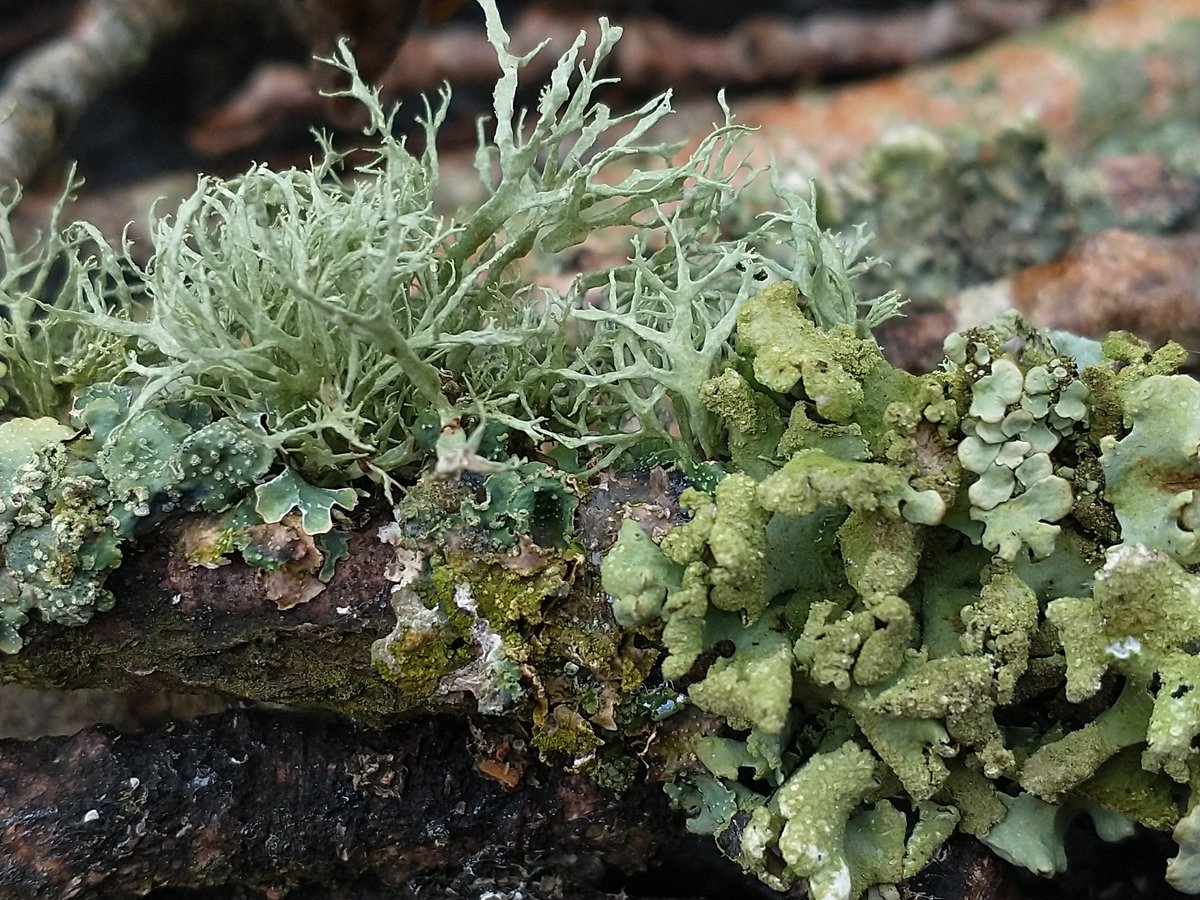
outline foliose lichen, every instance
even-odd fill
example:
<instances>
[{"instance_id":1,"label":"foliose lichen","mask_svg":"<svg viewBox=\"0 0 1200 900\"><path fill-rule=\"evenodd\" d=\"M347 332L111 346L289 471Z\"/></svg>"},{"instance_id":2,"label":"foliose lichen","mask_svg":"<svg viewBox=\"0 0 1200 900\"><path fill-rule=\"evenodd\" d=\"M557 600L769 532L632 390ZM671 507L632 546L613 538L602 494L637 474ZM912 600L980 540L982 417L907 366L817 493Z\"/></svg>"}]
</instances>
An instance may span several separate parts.
<instances>
[{"instance_id":1,"label":"foliose lichen","mask_svg":"<svg viewBox=\"0 0 1200 900\"><path fill-rule=\"evenodd\" d=\"M663 536L626 521L602 566L604 581L628 625L663 620L663 676L685 686L694 709L723 718L727 731L694 739L705 772L681 774L670 793L690 811L689 828L711 833L728 856L779 890L802 882L818 900L845 900L908 876L957 828L976 835L1003 857L1047 876L1066 866L1062 835L1071 819L1086 811L1109 841L1128 834L1134 823L1177 830L1181 851L1169 868L1171 884L1194 890L1194 839L1172 783L1191 793L1200 770L1196 600L1191 486L1200 473L1194 424L1200 417L1200 390L1172 370L1181 357L1169 347L1155 354L1128 337L1100 344L1039 330L1014 317L948 338L943 371L919 377L893 371L854 328L820 328L806 316L795 289L776 284L742 306L736 339L739 357L705 389L715 411L729 417L728 476L710 492L683 496L692 519ZM737 604L718 598L730 567L712 547L717 522L769 559L766 578L741 558ZM1030 702L1058 690L1076 708L1048 722ZM749 748L775 745L767 758Z\"/></svg>"},{"instance_id":2,"label":"foliose lichen","mask_svg":"<svg viewBox=\"0 0 1200 900\"><path fill-rule=\"evenodd\" d=\"M888 364L870 331L899 308L894 294L861 301L854 290L865 236L823 232L810 203L774 184L781 207L735 238L723 232L743 179L731 146L740 129L728 118L681 163L644 134L670 110L665 97L622 117L592 99L620 30L605 23L590 59L580 38L554 68L533 114L515 107L520 69L492 0L481 0L502 73L476 167L488 199L470 215L442 219L434 210L441 104L426 110L424 150L411 153L343 47L333 61L367 112L375 148L352 174L327 141L312 168L202 180L195 195L154 227L152 263L140 267L87 224L67 226L33 249L17 247L0 206L0 389L0 651L17 652L30 616L77 626L113 602L103 585L127 543L176 512L204 512L192 561L216 566L231 552L289 580L279 595L288 604L319 586L346 543L332 527L368 482L395 504L397 520L379 533L396 550L387 570L396 625L372 647L376 672L414 709L453 706L522 718L536 749L616 788L637 771L636 739L690 819L733 860L779 889L804 883L815 900L848 900L915 874L955 829L976 835L1010 860L1045 874L1061 869L1063 824L1082 809L1112 838L1137 823L1174 832L1180 848L1167 877L1179 889L1200 890L1198 588L1200 390L1175 371L1186 354L1172 344L1154 353L1127 334L1098 343L1042 331L1013 317L948 338L942 370L914 376ZM578 510L608 465L678 463L673 513L614 523L615 543L582 541ZM634 227L630 262L582 276L563 294L535 288L518 263L555 256L598 230ZM660 161L609 181L619 163L635 156ZM1062 693L1051 721L1041 699Z\"/></svg>"},{"instance_id":3,"label":"foliose lichen","mask_svg":"<svg viewBox=\"0 0 1200 900\"><path fill-rule=\"evenodd\" d=\"M236 543L230 535L264 523L261 518L232 509L269 469L273 456L260 432L233 419L209 420L209 410L162 403L131 409L132 392L128 387L109 383L90 386L79 394L68 416L74 428L51 418L14 417L0 424L0 588L0 650L14 654L24 645L19 630L34 609L44 621L67 625L84 625L95 612L109 609L115 600L103 585L108 574L120 564L123 547L166 515L191 511L227 512L239 522L225 527L226 542L216 537L204 562L221 558Z\"/></svg>"}]
</instances>

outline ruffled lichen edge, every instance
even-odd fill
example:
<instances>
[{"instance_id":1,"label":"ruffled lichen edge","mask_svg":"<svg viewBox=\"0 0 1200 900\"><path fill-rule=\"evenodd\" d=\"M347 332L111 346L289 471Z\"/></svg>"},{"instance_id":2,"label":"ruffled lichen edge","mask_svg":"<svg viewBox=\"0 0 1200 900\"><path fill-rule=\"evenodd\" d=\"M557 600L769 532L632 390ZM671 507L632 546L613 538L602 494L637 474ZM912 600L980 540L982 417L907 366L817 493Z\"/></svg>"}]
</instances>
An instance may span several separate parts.
<instances>
[{"instance_id":1,"label":"ruffled lichen edge","mask_svg":"<svg viewBox=\"0 0 1200 900\"><path fill-rule=\"evenodd\" d=\"M397 626L372 651L379 677L420 703L442 693L469 697L479 711L529 716L538 746L618 788L633 775L621 742L636 733L649 754L659 720L703 716L705 725L657 748L674 796L733 859L777 887L805 880L816 897L843 898L914 874L956 826L979 836L1000 854L1047 874L1061 866L1061 829L1081 809L1115 835L1129 819L1176 831L1182 851L1168 872L1176 887L1194 890L1189 807L1196 766L1191 621L1196 399L1173 345L1153 354L1125 335L1097 346L1007 320L951 338L944 371L914 377L888 366L868 332L897 307L893 296L861 304L850 287L862 243L824 234L804 200L780 189L785 208L733 241L719 227L738 199L729 120L679 166L665 147L634 144L668 109L662 98L630 115L634 135L589 155L601 131L623 122L590 97L619 30L603 24L600 50L580 65L581 41L562 59L539 103L531 137L515 126L516 58L491 3L483 2L501 63L494 136L480 148L478 171L492 198L467 221L435 217L437 107L426 114L426 151L410 155L344 52L335 60L368 110L379 152L348 181L337 180L344 161L327 145L313 170L254 170L238 180L203 180L194 197L156 226L154 264L140 268L86 223L53 230L39 247L18 248L4 220L5 364L3 645L12 653L29 613L74 626L113 603L102 582L143 526L187 510L216 516L193 562L214 565L234 549L263 568L286 569L256 527L283 523L309 538L329 532L363 475L388 490L441 480L471 488L450 510L479 543L457 553L437 541L442 523L400 513L392 596ZM662 666L585 603L570 630L539 627L566 600L599 593L573 532L589 478L621 459L677 460L696 485L678 500L688 517L640 537L627 526L601 573L622 622L664 646ZM525 254L562 252L598 229L639 225L630 264L582 276L568 296L535 299L514 265ZM1047 725L1024 705L1059 689L1070 702L1114 695ZM603 167L638 152L663 163L609 187ZM1161 603L1135 606L1124 584L1153 585ZM289 577L319 581L320 551ZM1140 790L1123 796L1113 784L1135 777ZM606 295L601 307L576 302L592 290Z\"/></svg>"}]
</instances>

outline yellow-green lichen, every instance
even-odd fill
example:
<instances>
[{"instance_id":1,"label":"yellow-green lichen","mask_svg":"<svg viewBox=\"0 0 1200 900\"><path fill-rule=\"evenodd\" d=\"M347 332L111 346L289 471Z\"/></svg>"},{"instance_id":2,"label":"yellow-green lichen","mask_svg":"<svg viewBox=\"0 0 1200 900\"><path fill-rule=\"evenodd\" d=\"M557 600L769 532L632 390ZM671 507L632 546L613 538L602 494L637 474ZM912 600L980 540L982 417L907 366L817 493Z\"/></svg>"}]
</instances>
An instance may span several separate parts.
<instances>
[{"instance_id":1,"label":"yellow-green lichen","mask_svg":"<svg viewBox=\"0 0 1200 900\"><path fill-rule=\"evenodd\" d=\"M451 596L459 584L468 584L480 612L499 633L515 632L520 623L536 623L543 620L545 607L555 599L566 596L582 560L582 553L576 549L565 549L542 561L535 571L529 572L505 563L505 558L496 555L480 556L452 552L443 560L435 560L431 568L430 583L435 596L441 598Z\"/></svg>"}]
</instances>

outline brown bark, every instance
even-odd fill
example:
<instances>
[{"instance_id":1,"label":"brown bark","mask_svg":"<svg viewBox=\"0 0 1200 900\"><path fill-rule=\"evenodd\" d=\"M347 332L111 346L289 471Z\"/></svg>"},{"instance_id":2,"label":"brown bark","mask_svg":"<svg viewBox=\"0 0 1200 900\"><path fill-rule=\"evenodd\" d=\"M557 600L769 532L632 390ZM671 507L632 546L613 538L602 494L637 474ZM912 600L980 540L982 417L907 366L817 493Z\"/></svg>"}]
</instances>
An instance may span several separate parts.
<instances>
[{"instance_id":1,"label":"brown bark","mask_svg":"<svg viewBox=\"0 0 1200 900\"><path fill-rule=\"evenodd\" d=\"M676 830L676 820L660 791L646 787L617 800L604 796L588 779L538 764L530 765L517 791L481 775L470 752L471 728L465 720L431 719L380 732L335 717L260 711L236 711L188 724L128 737L103 726L66 739L0 743L0 898L134 897L156 888L253 887L280 889L307 883L339 884L368 876L394 889L421 875L456 866L487 850L499 861L521 862L546 852L562 859L580 853L574 868L601 878L607 867L634 873Z\"/></svg>"},{"instance_id":2,"label":"brown bark","mask_svg":"<svg viewBox=\"0 0 1200 900\"><path fill-rule=\"evenodd\" d=\"M405 691L403 679L383 676L372 661L372 643L390 634L399 616L393 605L397 548L380 540L379 528L393 520L380 510L364 513L327 585L311 575L312 539L284 523L263 528L261 538L310 567L295 575L251 567L234 554L229 563L211 568L189 562L189 555L206 539L208 520L198 516L167 519L152 526L104 583L119 602L80 628L43 622L35 613L22 631L25 647L15 655L0 654L0 680L51 688L97 688L225 694L249 700L330 709L382 725L411 713L476 709L471 673L485 651L480 644L463 643L437 672L409 647L424 694ZM520 630L528 664L523 676L537 697L568 663L596 670L597 677L620 680L618 650L631 639L615 623L591 565L565 561L536 605L495 624ZM661 517L680 516L675 495L661 469L647 475L612 476L579 509L573 531L589 553L595 554L611 545L619 520L617 505L637 500ZM519 578L535 577L556 559L555 553L525 542L520 553L502 558L470 550L479 539L464 522L461 528L423 545L429 553L464 556L470 565L495 565ZM451 482L439 489L452 506L474 495L469 482ZM620 652L644 671L653 663L653 653L631 648ZM584 632L588 649L576 646ZM402 522L419 533L424 525ZM411 603L399 615L407 621ZM611 646L613 659L601 658Z\"/></svg>"},{"instance_id":3,"label":"brown bark","mask_svg":"<svg viewBox=\"0 0 1200 900\"><path fill-rule=\"evenodd\" d=\"M942 56L1007 33L1032 27L1069 4L1048 0L942 0L914 10L884 10L871 14L819 13L803 18L777 14L750 15L730 30L703 35L662 16L612 16L625 32L611 63L625 90L655 91L670 87L680 92L709 92L720 87L741 88L872 72ZM433 90L444 80L457 85L492 82L498 73L482 32L464 27L414 36L397 55L383 82L392 89ZM558 56L582 29L594 30L595 15L604 12L591 7L564 12L562 4L531 4L512 24L514 52L525 53L549 37L552 45L531 63L528 78L543 79Z\"/></svg>"},{"instance_id":4,"label":"brown bark","mask_svg":"<svg viewBox=\"0 0 1200 900\"><path fill-rule=\"evenodd\" d=\"M0 678L43 687L68 688L101 687L122 690L156 689L197 693L223 693L254 700L337 709L380 721L409 710L407 699L377 674L369 661L372 641L387 634L396 621L389 604L390 586L384 573L393 550L376 539L376 521L352 537L349 556L338 564L334 578L321 593L304 603L283 610L268 597L263 572L238 561L216 568L189 565L181 552L188 522L175 522L143 540L105 584L120 600L111 612L99 614L86 626L67 628L32 620L23 632L27 645L15 656L0 656Z\"/></svg>"}]
</instances>

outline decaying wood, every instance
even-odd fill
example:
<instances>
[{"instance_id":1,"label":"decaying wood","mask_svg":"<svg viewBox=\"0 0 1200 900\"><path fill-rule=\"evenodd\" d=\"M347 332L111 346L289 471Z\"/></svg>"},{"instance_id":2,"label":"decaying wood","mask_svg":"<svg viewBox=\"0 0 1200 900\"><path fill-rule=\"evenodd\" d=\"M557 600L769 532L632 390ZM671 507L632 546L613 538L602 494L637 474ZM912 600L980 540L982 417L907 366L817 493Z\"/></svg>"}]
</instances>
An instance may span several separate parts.
<instances>
[{"instance_id":1,"label":"decaying wood","mask_svg":"<svg viewBox=\"0 0 1200 900\"><path fill-rule=\"evenodd\" d=\"M1127 231L1107 230L1081 239L1059 260L1019 272L1010 279L1014 307L1039 324L1099 338L1110 330L1128 330L1157 346L1172 339L1193 350L1200 349L1200 231L1174 236L1142 235Z\"/></svg>"},{"instance_id":2,"label":"decaying wood","mask_svg":"<svg viewBox=\"0 0 1200 900\"><path fill-rule=\"evenodd\" d=\"M607 867L635 873L677 827L660 790L636 791L619 800L602 795L587 778L532 763L517 791L481 774L471 753L472 727L465 720L431 719L380 732L333 717L257 711L238 711L162 730L125 736L105 727L86 730L69 739L0 744L0 898L136 897L155 887L282 886L314 882L336 883L368 874L394 888L417 876L463 863L480 852L506 850L514 863L544 855L562 866L571 854L590 854L592 871L602 877Z\"/></svg>"},{"instance_id":3,"label":"decaying wood","mask_svg":"<svg viewBox=\"0 0 1200 900\"><path fill-rule=\"evenodd\" d=\"M95 98L141 67L155 44L181 27L194 3L183 0L93 0L84 10L69 33L32 53L14 66L0 94L0 185L27 182Z\"/></svg>"},{"instance_id":4,"label":"decaying wood","mask_svg":"<svg viewBox=\"0 0 1200 900\"><path fill-rule=\"evenodd\" d=\"M1076 239L1061 258L1018 271L1013 275L957 293L940 304L922 303L907 316L887 323L877 334L890 361L913 372L929 371L941 362L943 338L952 332L981 325L1013 308L1038 326L1059 329L1098 339L1115 330L1128 330L1157 347L1171 339L1196 353L1200 348L1200 231L1164 236L1146 235L1124 230L1110 229Z\"/></svg>"},{"instance_id":5,"label":"decaying wood","mask_svg":"<svg viewBox=\"0 0 1200 900\"><path fill-rule=\"evenodd\" d=\"M25 630L26 646L18 655L0 658L0 678L43 687L71 688L158 689L199 693L223 693L254 700L338 709L376 710L380 721L405 710L405 699L378 676L370 662L371 643L389 632L396 620L389 604L390 586L384 573L393 550L376 539L377 527L368 527L351 538L350 556L339 563L334 578L318 596L289 609L282 609L268 597L261 572L238 561L215 569L189 565L182 554L187 522L181 522L146 539L136 552L130 554L106 585L121 599L112 612L97 615L87 627L62 628L35 621Z\"/></svg>"}]
</instances>

